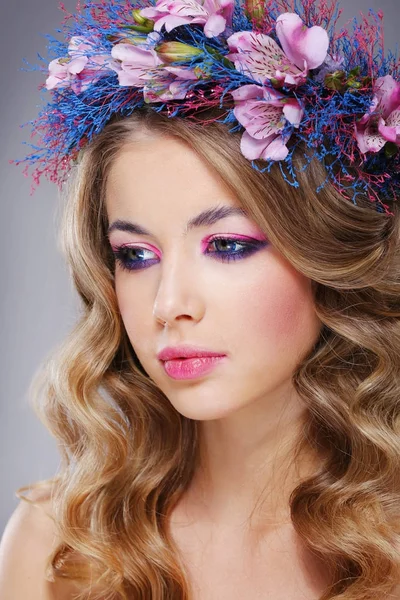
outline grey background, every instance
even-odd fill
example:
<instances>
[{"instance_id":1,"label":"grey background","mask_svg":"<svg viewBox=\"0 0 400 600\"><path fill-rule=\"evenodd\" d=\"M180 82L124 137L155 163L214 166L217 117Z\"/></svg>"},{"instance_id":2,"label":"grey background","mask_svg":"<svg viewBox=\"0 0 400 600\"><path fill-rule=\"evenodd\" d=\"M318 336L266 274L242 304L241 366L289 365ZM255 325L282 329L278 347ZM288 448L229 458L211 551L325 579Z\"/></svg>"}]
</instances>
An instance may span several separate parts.
<instances>
[{"instance_id":1,"label":"grey background","mask_svg":"<svg viewBox=\"0 0 400 600\"><path fill-rule=\"evenodd\" d=\"M62 14L55 0L14 0L10 2L2 1L0 10L1 105L0 186L1 193L0 214L0 481L0 534L18 502L14 492L18 487L53 475L59 463L55 442L28 405L28 387L35 372L42 361L63 338L76 320L78 303L56 243L56 228L60 204L57 187L43 180L35 195L30 196L30 180L24 177L21 168L9 164L8 159L25 156L27 148L20 144L29 137L30 127L20 129L19 125L35 118L40 100L38 85L44 81L41 73L20 71L25 57L30 63L37 63L36 52L46 56L46 41L40 34L51 33L60 25ZM365 13L370 7L376 10L383 9L385 14L386 48L393 48L400 38L400 0L353 0L343 5L342 23L362 9ZM65 0L66 9L73 11L76 5L75 1Z\"/></svg>"}]
</instances>

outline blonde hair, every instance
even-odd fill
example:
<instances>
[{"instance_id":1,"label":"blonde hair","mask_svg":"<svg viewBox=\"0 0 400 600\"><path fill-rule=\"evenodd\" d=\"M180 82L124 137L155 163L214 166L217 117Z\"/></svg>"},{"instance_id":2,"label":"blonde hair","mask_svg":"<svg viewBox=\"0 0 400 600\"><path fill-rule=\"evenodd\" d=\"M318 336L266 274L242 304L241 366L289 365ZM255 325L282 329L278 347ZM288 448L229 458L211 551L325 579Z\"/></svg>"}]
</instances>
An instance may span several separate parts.
<instances>
[{"instance_id":1,"label":"blonde hair","mask_svg":"<svg viewBox=\"0 0 400 600\"><path fill-rule=\"evenodd\" d=\"M258 173L240 153L240 134L230 133L227 126L217 122L204 127L187 119L169 118L147 107L125 118L113 118L85 149L70 187L62 223L62 244L82 306L81 318L63 344L48 359L32 384L35 410L58 442L62 460L59 474L51 480L55 522L63 541L48 560L54 578L70 578L80 582L82 593L78 598L136 600L190 600L190 586L177 551L168 532L169 514L190 483L198 462L198 424L178 413L141 367L122 324L114 289L114 259L106 237L105 187L110 168L123 147L141 135L173 136L187 144L215 169L279 251L312 282L316 312L323 325L318 342L293 375L293 382L307 409L307 419L297 449L308 442L322 456L318 470L296 487L290 498L291 518L295 529L309 549L322 560L332 574L332 582L320 599L367 600L385 597L400 580L400 444L399 439L400 326L400 211L393 202L394 217L372 210L368 200L356 207L327 184L318 194L314 190L325 178L324 166L314 162L300 177L300 188L291 188L283 179L278 167L269 173Z\"/></svg>"}]
</instances>

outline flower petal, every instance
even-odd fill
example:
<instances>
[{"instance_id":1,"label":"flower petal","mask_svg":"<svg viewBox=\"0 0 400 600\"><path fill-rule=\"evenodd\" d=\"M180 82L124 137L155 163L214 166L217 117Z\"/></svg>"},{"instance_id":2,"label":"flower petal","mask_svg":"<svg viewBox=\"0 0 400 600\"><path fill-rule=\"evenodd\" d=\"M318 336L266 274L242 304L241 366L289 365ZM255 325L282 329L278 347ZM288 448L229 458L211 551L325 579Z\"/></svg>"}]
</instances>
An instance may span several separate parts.
<instances>
[{"instance_id":1,"label":"flower petal","mask_svg":"<svg viewBox=\"0 0 400 600\"><path fill-rule=\"evenodd\" d=\"M215 37L222 33L225 29L226 25L226 19L221 15L216 14L212 14L208 19L204 26L204 32L205 36L210 38Z\"/></svg>"},{"instance_id":2,"label":"flower petal","mask_svg":"<svg viewBox=\"0 0 400 600\"><path fill-rule=\"evenodd\" d=\"M206 20L209 14L219 9L214 5L219 3L218 2L214 3L211 7L203 6L204 2L195 0L168 0L164 4L168 7L167 9L169 13L176 15L180 15L188 17L198 17L202 16Z\"/></svg>"},{"instance_id":3,"label":"flower petal","mask_svg":"<svg viewBox=\"0 0 400 600\"><path fill-rule=\"evenodd\" d=\"M88 52L93 52L93 45L89 43L83 36L72 36L69 43L68 49L68 53L71 57L75 56L82 56L85 52L90 51Z\"/></svg>"},{"instance_id":4,"label":"flower petal","mask_svg":"<svg viewBox=\"0 0 400 600\"><path fill-rule=\"evenodd\" d=\"M395 110L391 113L386 121L386 124L391 127L399 127L400 125L400 106L399 108Z\"/></svg>"},{"instance_id":5,"label":"flower petal","mask_svg":"<svg viewBox=\"0 0 400 600\"><path fill-rule=\"evenodd\" d=\"M231 91L230 92L236 102L244 101L250 99L259 99L261 100L264 96L264 91L262 87L254 84L250 84L248 85L244 85Z\"/></svg>"},{"instance_id":6,"label":"flower petal","mask_svg":"<svg viewBox=\"0 0 400 600\"><path fill-rule=\"evenodd\" d=\"M140 69L136 70L120 70L118 73L118 77L119 85L123 87L127 86L130 87L132 86L137 87L141 87L145 84L145 80L140 77Z\"/></svg>"},{"instance_id":7,"label":"flower petal","mask_svg":"<svg viewBox=\"0 0 400 600\"><path fill-rule=\"evenodd\" d=\"M179 79L184 80L194 80L198 79L198 78L193 71L193 70L186 68L181 67L177 67L167 66L169 67L164 67L164 70L169 72L177 76Z\"/></svg>"},{"instance_id":8,"label":"flower petal","mask_svg":"<svg viewBox=\"0 0 400 600\"><path fill-rule=\"evenodd\" d=\"M160 11L156 8L151 6L141 9L140 10L140 15L146 18L151 20L155 18L160 17Z\"/></svg>"},{"instance_id":9,"label":"flower petal","mask_svg":"<svg viewBox=\"0 0 400 600\"><path fill-rule=\"evenodd\" d=\"M364 139L367 151L376 153L380 151L384 146L387 140L377 131L376 132L376 127L367 126L364 135Z\"/></svg>"},{"instance_id":10,"label":"flower petal","mask_svg":"<svg viewBox=\"0 0 400 600\"><path fill-rule=\"evenodd\" d=\"M162 62L159 58L154 50L123 43L114 45L111 51L112 58L119 60L123 63L124 67L133 68L141 67L142 68L147 67L151 68L162 64Z\"/></svg>"},{"instance_id":11,"label":"flower petal","mask_svg":"<svg viewBox=\"0 0 400 600\"><path fill-rule=\"evenodd\" d=\"M235 4L234 0L219 0L220 6L220 8L218 12L223 15L226 21L226 25L230 27L232 26L233 16L234 12Z\"/></svg>"},{"instance_id":12,"label":"flower petal","mask_svg":"<svg viewBox=\"0 0 400 600\"><path fill-rule=\"evenodd\" d=\"M286 118L290 123L296 127L299 127L302 118L304 114L304 110L298 101L294 98L291 98L284 102L283 107L283 113Z\"/></svg>"},{"instance_id":13,"label":"flower petal","mask_svg":"<svg viewBox=\"0 0 400 600\"><path fill-rule=\"evenodd\" d=\"M68 68L67 70L68 63L59 63L59 59L53 59L49 64L49 75L46 80L45 84L47 90L50 90L61 85L68 85Z\"/></svg>"},{"instance_id":14,"label":"flower petal","mask_svg":"<svg viewBox=\"0 0 400 600\"><path fill-rule=\"evenodd\" d=\"M400 83L395 80L390 74L377 79L374 86L375 94L378 100L378 107L382 113L384 119L388 117L393 111L399 107L400 103Z\"/></svg>"},{"instance_id":15,"label":"flower petal","mask_svg":"<svg viewBox=\"0 0 400 600\"><path fill-rule=\"evenodd\" d=\"M189 85L187 81L183 81L178 79L171 83L169 87L169 97L160 97L161 100L176 99L185 99L189 88Z\"/></svg>"},{"instance_id":16,"label":"flower petal","mask_svg":"<svg viewBox=\"0 0 400 600\"><path fill-rule=\"evenodd\" d=\"M270 160L279 161L284 160L287 156L289 151L283 140L282 136L277 136L266 148L260 157L265 160Z\"/></svg>"},{"instance_id":17,"label":"flower petal","mask_svg":"<svg viewBox=\"0 0 400 600\"><path fill-rule=\"evenodd\" d=\"M286 55L298 68L303 69L305 60L309 69L315 69L323 63L326 57L329 45L329 36L325 29L319 26L314 26L310 28L306 27L300 17L294 13L283 13L277 19L276 32L283 49Z\"/></svg>"},{"instance_id":18,"label":"flower petal","mask_svg":"<svg viewBox=\"0 0 400 600\"><path fill-rule=\"evenodd\" d=\"M235 107L233 111L236 118L246 129L251 136L257 139L261 139L266 138L272 134L276 134L284 128L284 121L282 109L281 107L272 106L262 101L250 101L241 103Z\"/></svg>"},{"instance_id":19,"label":"flower petal","mask_svg":"<svg viewBox=\"0 0 400 600\"><path fill-rule=\"evenodd\" d=\"M268 79L275 77L278 70L296 76L299 72L296 66L291 64L286 55L275 41L270 37L264 34L255 33L250 31L236 32L227 38L227 42L231 52L226 56L229 60L233 61L237 70L247 75L262 84Z\"/></svg>"},{"instance_id":20,"label":"flower petal","mask_svg":"<svg viewBox=\"0 0 400 600\"><path fill-rule=\"evenodd\" d=\"M240 145L242 154L249 160L254 160L259 159L266 147L275 137L275 134L272 134L269 138L265 138L261 140L255 140L246 130L242 136Z\"/></svg>"},{"instance_id":21,"label":"flower petal","mask_svg":"<svg viewBox=\"0 0 400 600\"><path fill-rule=\"evenodd\" d=\"M378 126L378 130L382 137L387 141L393 142L395 143L397 139L397 136L396 127L387 126L384 120L381 118L379 121Z\"/></svg>"},{"instance_id":22,"label":"flower petal","mask_svg":"<svg viewBox=\"0 0 400 600\"><path fill-rule=\"evenodd\" d=\"M365 137L365 129L359 127L355 124L354 128L354 132L357 142L359 149L362 154L366 154L368 152L368 148L366 144Z\"/></svg>"},{"instance_id":23,"label":"flower petal","mask_svg":"<svg viewBox=\"0 0 400 600\"><path fill-rule=\"evenodd\" d=\"M189 24L193 20L189 17L185 17L173 15L169 15L164 17L157 22L154 28L156 31L160 31L160 24L165 23L165 28L168 33L175 28L181 25Z\"/></svg>"},{"instance_id":24,"label":"flower petal","mask_svg":"<svg viewBox=\"0 0 400 600\"><path fill-rule=\"evenodd\" d=\"M88 62L88 57L84 56L80 56L73 59L68 63L67 68L68 72L74 75L75 74L81 73L87 64Z\"/></svg>"}]
</instances>

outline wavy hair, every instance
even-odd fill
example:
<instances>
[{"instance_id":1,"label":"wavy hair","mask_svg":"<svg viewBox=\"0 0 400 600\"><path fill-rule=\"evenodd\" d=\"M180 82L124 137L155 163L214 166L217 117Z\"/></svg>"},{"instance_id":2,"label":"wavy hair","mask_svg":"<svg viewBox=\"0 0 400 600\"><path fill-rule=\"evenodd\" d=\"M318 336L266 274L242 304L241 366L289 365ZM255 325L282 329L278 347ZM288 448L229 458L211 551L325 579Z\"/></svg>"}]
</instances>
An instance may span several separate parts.
<instances>
[{"instance_id":1,"label":"wavy hair","mask_svg":"<svg viewBox=\"0 0 400 600\"><path fill-rule=\"evenodd\" d=\"M314 162L300 176L300 188L294 189L285 182L277 165L270 173L259 173L241 153L239 133L230 133L227 125L215 122L205 127L187 119L169 118L147 107L125 118L113 118L85 149L68 187L61 226L61 243L81 304L81 315L75 327L58 348L49 355L34 379L31 391L34 409L57 441L62 459L58 474L51 480L53 517L62 541L49 558L49 575L78 582L81 590L79 598L131 600L190 600L190 582L167 528L171 511L190 484L199 459L198 423L179 414L143 369L129 341L120 316L114 286L114 258L106 236L105 191L108 173L121 148L142 136L173 136L183 141L215 169L282 255L312 282L316 312L322 324L319 340L292 375L295 388L306 406L307 418L295 455L309 442L321 458L317 470L294 489L290 497L290 514L294 528L311 552L323 561L333 578L319 600L369 600L386 597L400 581L400 208L393 202L393 217L373 210L366 198L358 207L339 195L328 183L318 194L316 188L325 178L324 166Z\"/></svg>"}]
</instances>

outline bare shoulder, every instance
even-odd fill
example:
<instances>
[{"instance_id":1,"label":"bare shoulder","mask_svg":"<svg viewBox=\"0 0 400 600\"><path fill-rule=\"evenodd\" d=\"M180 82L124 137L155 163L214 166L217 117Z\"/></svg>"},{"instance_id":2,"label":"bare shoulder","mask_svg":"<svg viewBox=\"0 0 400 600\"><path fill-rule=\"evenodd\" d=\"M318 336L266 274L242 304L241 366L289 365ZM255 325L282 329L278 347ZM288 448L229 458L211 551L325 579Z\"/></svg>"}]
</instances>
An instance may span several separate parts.
<instances>
[{"instance_id":1,"label":"bare shoulder","mask_svg":"<svg viewBox=\"0 0 400 600\"><path fill-rule=\"evenodd\" d=\"M26 494L27 498L36 504L21 500L8 520L0 542L0 599L5 600L18 600L26 597L32 600L70 600L74 597L66 590L56 589L55 584L47 579L46 572L47 561L51 553L59 543L52 507L51 490L47 489L33 490Z\"/></svg>"}]
</instances>

